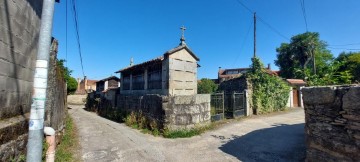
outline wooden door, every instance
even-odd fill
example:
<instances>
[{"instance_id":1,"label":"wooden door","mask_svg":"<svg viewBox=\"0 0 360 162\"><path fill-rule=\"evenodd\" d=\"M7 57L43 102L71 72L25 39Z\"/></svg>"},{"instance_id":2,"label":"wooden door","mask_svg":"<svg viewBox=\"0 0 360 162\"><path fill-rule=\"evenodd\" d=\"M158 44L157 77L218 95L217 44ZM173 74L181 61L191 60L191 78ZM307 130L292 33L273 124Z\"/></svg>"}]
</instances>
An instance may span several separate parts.
<instances>
[{"instance_id":1,"label":"wooden door","mask_svg":"<svg viewBox=\"0 0 360 162\"><path fill-rule=\"evenodd\" d=\"M298 91L295 87L293 90L293 107L299 107L299 103L298 100L299 102Z\"/></svg>"}]
</instances>

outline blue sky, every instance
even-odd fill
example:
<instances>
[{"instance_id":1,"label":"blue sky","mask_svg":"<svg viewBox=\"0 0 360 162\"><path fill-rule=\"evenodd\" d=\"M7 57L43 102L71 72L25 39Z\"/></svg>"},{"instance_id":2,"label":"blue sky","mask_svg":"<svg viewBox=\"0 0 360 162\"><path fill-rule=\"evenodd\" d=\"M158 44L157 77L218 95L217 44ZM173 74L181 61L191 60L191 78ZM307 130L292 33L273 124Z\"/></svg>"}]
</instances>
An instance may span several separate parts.
<instances>
[{"instance_id":1,"label":"blue sky","mask_svg":"<svg viewBox=\"0 0 360 162\"><path fill-rule=\"evenodd\" d=\"M235 0L127 0L115 0L98 1L76 0L80 40L85 74L91 79L101 79L115 74L114 72L129 65L131 56L136 64L159 56L178 45L181 34L180 28L183 24L187 29L185 35L187 44L199 58L201 67L198 71L198 78L217 78L218 67L227 68L249 67L253 53L253 15L243 7ZM346 49L360 49L360 0L304 0L309 32L320 32L320 38L328 43L331 51L336 56ZM271 63L273 69L279 69L273 64L276 57L276 49L282 42L288 42L291 37L306 31L305 23L299 0L239 0L253 11L273 28L280 32L285 38L276 33L261 21L257 20L257 54L265 64ZM73 17L70 0L68 0L68 21L67 66L74 71L72 76L82 78L82 74L79 55L76 41ZM53 35L59 42L59 51L58 58L66 59L66 0L62 0L55 7ZM356 45L337 46L346 44L354 44Z\"/></svg>"}]
</instances>

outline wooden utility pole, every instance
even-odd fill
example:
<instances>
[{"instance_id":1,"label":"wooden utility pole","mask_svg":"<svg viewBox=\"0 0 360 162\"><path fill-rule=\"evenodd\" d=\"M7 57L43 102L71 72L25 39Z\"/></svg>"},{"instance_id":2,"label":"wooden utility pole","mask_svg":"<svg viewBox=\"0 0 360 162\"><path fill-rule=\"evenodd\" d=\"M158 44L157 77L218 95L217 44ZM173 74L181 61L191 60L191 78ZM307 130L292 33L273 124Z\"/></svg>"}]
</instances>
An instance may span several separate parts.
<instances>
[{"instance_id":1,"label":"wooden utility pole","mask_svg":"<svg viewBox=\"0 0 360 162\"><path fill-rule=\"evenodd\" d=\"M311 49L312 54L313 58L313 71L316 76L316 66L315 59L316 61L315 56L315 50Z\"/></svg>"},{"instance_id":2,"label":"wooden utility pole","mask_svg":"<svg viewBox=\"0 0 360 162\"><path fill-rule=\"evenodd\" d=\"M256 12L254 12L254 53L253 58L257 57L256 56Z\"/></svg>"}]
</instances>

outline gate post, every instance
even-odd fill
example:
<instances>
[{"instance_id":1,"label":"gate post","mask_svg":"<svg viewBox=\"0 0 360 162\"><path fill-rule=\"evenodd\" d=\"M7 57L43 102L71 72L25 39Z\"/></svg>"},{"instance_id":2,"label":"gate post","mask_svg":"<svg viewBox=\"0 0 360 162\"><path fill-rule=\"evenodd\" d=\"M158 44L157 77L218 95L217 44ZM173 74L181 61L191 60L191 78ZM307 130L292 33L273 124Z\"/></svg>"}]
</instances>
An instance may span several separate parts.
<instances>
[{"instance_id":1,"label":"gate post","mask_svg":"<svg viewBox=\"0 0 360 162\"><path fill-rule=\"evenodd\" d=\"M235 92L234 90L232 93L232 113L233 111L232 115L234 119L235 117L235 110L236 104L235 99L236 101Z\"/></svg>"},{"instance_id":2,"label":"gate post","mask_svg":"<svg viewBox=\"0 0 360 162\"><path fill-rule=\"evenodd\" d=\"M225 99L224 94L226 92L222 91L222 101L223 115L223 121L225 119L225 115L224 106Z\"/></svg>"}]
</instances>

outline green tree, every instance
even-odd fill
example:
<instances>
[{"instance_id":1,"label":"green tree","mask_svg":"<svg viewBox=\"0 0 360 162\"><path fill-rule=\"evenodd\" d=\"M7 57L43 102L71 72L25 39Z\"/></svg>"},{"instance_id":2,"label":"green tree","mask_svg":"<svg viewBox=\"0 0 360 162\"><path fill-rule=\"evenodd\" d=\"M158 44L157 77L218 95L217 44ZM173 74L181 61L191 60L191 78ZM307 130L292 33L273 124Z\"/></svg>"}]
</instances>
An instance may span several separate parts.
<instances>
[{"instance_id":1,"label":"green tree","mask_svg":"<svg viewBox=\"0 0 360 162\"><path fill-rule=\"evenodd\" d=\"M198 83L198 93L201 94L207 94L215 92L218 88L218 85L214 83L214 81L210 79L206 78L201 79Z\"/></svg>"},{"instance_id":2,"label":"green tree","mask_svg":"<svg viewBox=\"0 0 360 162\"><path fill-rule=\"evenodd\" d=\"M342 62L342 64L339 68L339 72L340 71L344 73L349 73L352 77L352 82L360 82L360 52L351 52L345 53L347 52L343 52L339 54L339 56L334 60L341 62Z\"/></svg>"},{"instance_id":3,"label":"green tree","mask_svg":"<svg viewBox=\"0 0 360 162\"><path fill-rule=\"evenodd\" d=\"M313 72L313 60L314 62L313 56L315 55L316 74L319 76L323 76L329 65L333 60L333 56L330 51L326 49L326 42L322 41L319 37L319 33L313 32L308 32L301 34L297 35L291 38L290 43L282 43L279 48L276 49L277 53L277 58L274 63L279 67L281 72L280 75L284 78L298 78L305 79L306 69L311 69Z\"/></svg>"},{"instance_id":4,"label":"green tree","mask_svg":"<svg viewBox=\"0 0 360 162\"><path fill-rule=\"evenodd\" d=\"M71 76L71 74L73 71L69 69L70 68L64 66L64 64L66 61L62 59L58 60L57 61L57 66L60 70L60 71L62 74L67 84L67 92L68 94L72 94L76 91L77 87L77 83L78 84L76 79Z\"/></svg>"}]
</instances>

